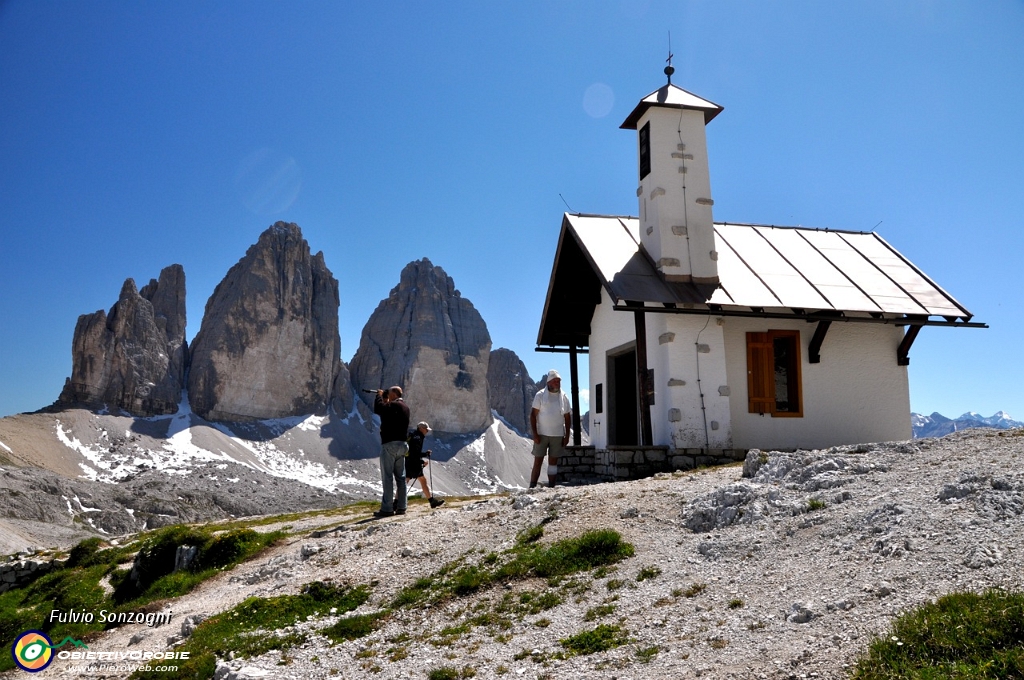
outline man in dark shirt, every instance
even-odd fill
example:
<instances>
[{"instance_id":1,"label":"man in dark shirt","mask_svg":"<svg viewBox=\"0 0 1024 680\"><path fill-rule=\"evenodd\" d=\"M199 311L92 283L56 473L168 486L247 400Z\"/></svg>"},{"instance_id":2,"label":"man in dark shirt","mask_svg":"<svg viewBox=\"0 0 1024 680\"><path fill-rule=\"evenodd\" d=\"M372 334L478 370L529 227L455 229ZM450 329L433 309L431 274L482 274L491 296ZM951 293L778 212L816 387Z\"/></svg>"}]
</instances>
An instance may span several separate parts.
<instances>
[{"instance_id":1,"label":"man in dark shirt","mask_svg":"<svg viewBox=\"0 0 1024 680\"><path fill-rule=\"evenodd\" d=\"M380 510L373 514L377 517L387 517L396 514L405 514L407 505L407 492L405 472L405 459L409 449L406 439L409 427L410 415L409 409L402 399L402 389L398 386L393 386L386 391L378 390L374 400L374 413L380 416L381 421L380 430L382 445L380 456L380 466L383 490Z\"/></svg>"}]
</instances>

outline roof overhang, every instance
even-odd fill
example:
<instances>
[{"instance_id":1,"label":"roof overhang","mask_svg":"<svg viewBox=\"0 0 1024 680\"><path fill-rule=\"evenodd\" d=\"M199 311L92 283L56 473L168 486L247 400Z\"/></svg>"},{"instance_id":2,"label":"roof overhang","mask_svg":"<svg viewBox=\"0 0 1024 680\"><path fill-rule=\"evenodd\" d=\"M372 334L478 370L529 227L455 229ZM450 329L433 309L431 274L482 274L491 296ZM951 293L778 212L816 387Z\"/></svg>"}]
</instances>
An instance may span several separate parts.
<instances>
[{"instance_id":1,"label":"roof overhang","mask_svg":"<svg viewBox=\"0 0 1024 680\"><path fill-rule=\"evenodd\" d=\"M636 130L640 119L647 110L652 107L697 110L704 111L705 126L724 109L720 106L674 85L667 84L643 98L620 126L620 129L629 129Z\"/></svg>"},{"instance_id":2,"label":"roof overhang","mask_svg":"<svg viewBox=\"0 0 1024 680\"><path fill-rule=\"evenodd\" d=\"M658 271L640 242L636 218L564 213L539 331L537 345L587 347L594 310L601 301L601 288L605 289L615 304L628 301L658 303L667 305L696 304L707 302L714 289L683 282L667 282Z\"/></svg>"}]
</instances>

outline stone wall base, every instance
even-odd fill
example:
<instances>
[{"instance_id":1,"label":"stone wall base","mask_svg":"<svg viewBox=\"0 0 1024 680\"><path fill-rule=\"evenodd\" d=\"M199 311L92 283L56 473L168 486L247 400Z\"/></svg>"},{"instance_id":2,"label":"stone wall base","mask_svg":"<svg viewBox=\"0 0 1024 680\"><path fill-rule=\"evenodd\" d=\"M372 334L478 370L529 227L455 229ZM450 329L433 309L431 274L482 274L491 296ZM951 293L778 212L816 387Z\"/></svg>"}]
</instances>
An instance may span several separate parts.
<instances>
[{"instance_id":1,"label":"stone wall base","mask_svg":"<svg viewBox=\"0 0 1024 680\"><path fill-rule=\"evenodd\" d=\"M640 479L652 476L658 473L721 465L744 460L747 451L740 449L675 449L665 446L614 446L599 450L591 446L568 446L558 461L559 478L566 484L583 484Z\"/></svg>"}]
</instances>

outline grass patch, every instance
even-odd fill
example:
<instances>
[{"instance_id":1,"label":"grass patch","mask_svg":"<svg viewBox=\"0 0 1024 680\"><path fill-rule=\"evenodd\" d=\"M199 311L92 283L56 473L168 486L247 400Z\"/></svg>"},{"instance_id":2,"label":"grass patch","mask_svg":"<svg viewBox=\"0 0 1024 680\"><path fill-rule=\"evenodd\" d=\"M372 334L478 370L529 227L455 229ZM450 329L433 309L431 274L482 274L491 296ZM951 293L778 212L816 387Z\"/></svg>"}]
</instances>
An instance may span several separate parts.
<instances>
[{"instance_id":1,"label":"grass patch","mask_svg":"<svg viewBox=\"0 0 1024 680\"><path fill-rule=\"evenodd\" d=\"M814 511L826 508L826 503L820 499L814 498L810 498L807 503L807 511Z\"/></svg>"},{"instance_id":2,"label":"grass patch","mask_svg":"<svg viewBox=\"0 0 1024 680\"><path fill-rule=\"evenodd\" d=\"M648 648L637 648L635 654L638 661L645 664L650 663L657 655L661 651L659 646L646 647Z\"/></svg>"},{"instance_id":3,"label":"grass patch","mask_svg":"<svg viewBox=\"0 0 1024 680\"><path fill-rule=\"evenodd\" d=\"M736 609L744 607L744 601L738 598L734 598L729 601L727 606L731 609Z\"/></svg>"},{"instance_id":4,"label":"grass patch","mask_svg":"<svg viewBox=\"0 0 1024 680\"><path fill-rule=\"evenodd\" d=\"M111 583L114 587L113 600L119 604L179 596L188 592L215 572L235 565L249 558L285 536L285 532L260 533L250 529L237 529L227 533L214 535L210 530L177 525L156 532L142 541L131 572L119 572L111 576ZM180 546L191 546L198 549L189 569L174 572L175 554Z\"/></svg>"},{"instance_id":5,"label":"grass patch","mask_svg":"<svg viewBox=\"0 0 1024 680\"><path fill-rule=\"evenodd\" d=\"M519 595L519 606L515 608L516 613L523 615L534 615L557 606L564 601L557 593L545 591L540 592L526 591Z\"/></svg>"},{"instance_id":6,"label":"grass patch","mask_svg":"<svg viewBox=\"0 0 1024 680\"><path fill-rule=\"evenodd\" d=\"M601 624L591 631L585 631L573 636L558 640L569 655L587 655L608 650L629 643L628 634L620 626L614 625Z\"/></svg>"},{"instance_id":7,"label":"grass patch","mask_svg":"<svg viewBox=\"0 0 1024 680\"><path fill-rule=\"evenodd\" d=\"M604 604L588 609L584 616L584 621L592 621L602 617L609 616L616 610L616 606L611 604Z\"/></svg>"},{"instance_id":8,"label":"grass patch","mask_svg":"<svg viewBox=\"0 0 1024 680\"><path fill-rule=\"evenodd\" d=\"M692 583L689 587L682 591L682 595L688 598L692 598L704 592L707 588L707 584L701 583Z\"/></svg>"},{"instance_id":9,"label":"grass patch","mask_svg":"<svg viewBox=\"0 0 1024 680\"><path fill-rule=\"evenodd\" d=\"M537 542L543 535L544 531L542 525L537 525L524 530L517 535L516 542L519 545L525 545Z\"/></svg>"},{"instance_id":10,"label":"grass patch","mask_svg":"<svg viewBox=\"0 0 1024 680\"><path fill-rule=\"evenodd\" d=\"M319 631L335 643L358 639L368 635L378 628L383 623L382 615L362 615L342 618L334 624Z\"/></svg>"},{"instance_id":11,"label":"grass patch","mask_svg":"<svg viewBox=\"0 0 1024 680\"><path fill-rule=\"evenodd\" d=\"M638 573L636 577L636 582L641 582L645 580L656 578L657 576L661 575L662 571L659 567L643 567Z\"/></svg>"},{"instance_id":12,"label":"grass patch","mask_svg":"<svg viewBox=\"0 0 1024 680\"><path fill-rule=\"evenodd\" d=\"M190 652L190 658L178 665L178 671L138 672L131 677L173 680L212 677L217 657L226 658L230 651L237 657L252 657L277 649L288 649L306 642L306 636L294 632L282 634L282 629L304 620L309 616L326 615L333 607L340 613L351 611L367 600L370 594L365 587L350 588L319 582L306 584L300 594L263 598L251 597L231 609L210 618L200 624L180 650ZM338 636L334 630L340 624L351 620L371 617L351 617L321 631L333 640L350 639ZM366 632L374 630L370 620Z\"/></svg>"},{"instance_id":13,"label":"grass patch","mask_svg":"<svg viewBox=\"0 0 1024 680\"><path fill-rule=\"evenodd\" d=\"M576 538L565 539L548 546L537 544L543 528L535 527L520 534L514 547L500 554L489 553L480 564L461 566L457 563L445 566L431 577L422 578L399 592L389 606L395 608L423 604L436 605L454 597L467 596L496 585L533 577L548 579L550 583L557 583L561 577L615 563L634 554L633 546L622 541L620 535L612 530L600 530L587 532ZM548 600L539 602L541 609L557 605L550 595Z\"/></svg>"},{"instance_id":14,"label":"grass patch","mask_svg":"<svg viewBox=\"0 0 1024 680\"><path fill-rule=\"evenodd\" d=\"M427 676L428 680L465 680L476 676L476 669L467 665L460 670L452 667L443 667L432 669L428 672Z\"/></svg>"},{"instance_id":15,"label":"grass patch","mask_svg":"<svg viewBox=\"0 0 1024 680\"><path fill-rule=\"evenodd\" d=\"M1024 678L1024 593L1007 593L991 589L982 594L966 593L951 594L902 615L895 621L891 633L872 641L865 656L858 661L852 677L858 680L872 680L897 677L912 680L941 680L957 678Z\"/></svg>"}]
</instances>

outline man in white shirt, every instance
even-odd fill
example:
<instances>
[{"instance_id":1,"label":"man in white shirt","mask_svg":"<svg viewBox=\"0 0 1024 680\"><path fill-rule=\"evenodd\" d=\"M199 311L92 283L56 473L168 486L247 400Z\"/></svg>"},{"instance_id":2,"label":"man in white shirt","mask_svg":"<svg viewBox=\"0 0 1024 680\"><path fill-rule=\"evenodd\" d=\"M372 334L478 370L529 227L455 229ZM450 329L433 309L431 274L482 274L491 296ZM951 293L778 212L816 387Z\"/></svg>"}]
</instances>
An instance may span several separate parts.
<instances>
[{"instance_id":1,"label":"man in white shirt","mask_svg":"<svg viewBox=\"0 0 1024 680\"><path fill-rule=\"evenodd\" d=\"M530 488L536 487L544 458L548 456L548 470L549 486L557 485L557 466L558 458L569 440L571 429L571 407L567 396L560 390L561 378L557 371L552 368L546 376L546 389L540 390L534 397L530 418L534 443L533 451L534 459L530 482Z\"/></svg>"}]
</instances>

